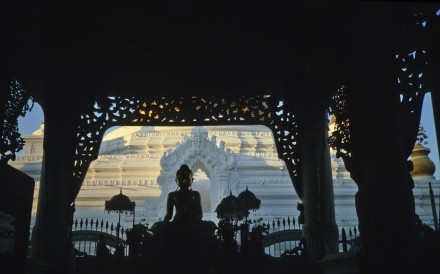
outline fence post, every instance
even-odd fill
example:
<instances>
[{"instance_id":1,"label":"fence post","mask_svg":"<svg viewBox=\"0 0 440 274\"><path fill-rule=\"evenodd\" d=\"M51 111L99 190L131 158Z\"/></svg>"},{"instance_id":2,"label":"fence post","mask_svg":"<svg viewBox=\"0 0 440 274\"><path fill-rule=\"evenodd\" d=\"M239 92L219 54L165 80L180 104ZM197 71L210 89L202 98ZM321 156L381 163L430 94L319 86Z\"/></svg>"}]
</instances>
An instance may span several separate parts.
<instances>
[{"instance_id":1,"label":"fence post","mask_svg":"<svg viewBox=\"0 0 440 274\"><path fill-rule=\"evenodd\" d=\"M343 227L341 232L342 234L342 238L343 252L347 252L347 243L346 232L344 228Z\"/></svg>"},{"instance_id":2,"label":"fence post","mask_svg":"<svg viewBox=\"0 0 440 274\"><path fill-rule=\"evenodd\" d=\"M437 231L439 230L438 219L436 209L435 203L435 199L432 188L431 183L430 181L429 183L429 192L431 203L432 210L434 222L434 227L435 231Z\"/></svg>"}]
</instances>

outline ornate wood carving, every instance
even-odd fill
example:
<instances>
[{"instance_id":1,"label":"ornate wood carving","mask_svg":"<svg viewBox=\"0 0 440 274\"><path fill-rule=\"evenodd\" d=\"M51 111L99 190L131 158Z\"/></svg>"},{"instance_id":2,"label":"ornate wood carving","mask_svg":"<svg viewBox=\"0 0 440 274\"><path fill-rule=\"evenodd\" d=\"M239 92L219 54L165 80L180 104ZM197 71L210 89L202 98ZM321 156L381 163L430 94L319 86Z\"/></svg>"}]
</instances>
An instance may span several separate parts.
<instances>
[{"instance_id":1,"label":"ornate wood carving","mask_svg":"<svg viewBox=\"0 0 440 274\"><path fill-rule=\"evenodd\" d=\"M73 175L78 191L91 161L97 158L100 144L106 130L110 127L124 125L143 126L166 126L223 125L265 125L273 131L278 152L280 158L285 161L296 190L298 194L303 193L299 183L300 171L298 167L299 158L298 139L298 125L295 114L290 110L286 108L282 100L272 95L259 95L257 96L237 96L233 98L228 97L208 96L175 97L169 98L160 96L147 98L125 97L108 97L93 103L88 113L84 113L81 117L81 122L78 126L77 141L77 147L75 153L74 171Z\"/></svg>"}]
</instances>

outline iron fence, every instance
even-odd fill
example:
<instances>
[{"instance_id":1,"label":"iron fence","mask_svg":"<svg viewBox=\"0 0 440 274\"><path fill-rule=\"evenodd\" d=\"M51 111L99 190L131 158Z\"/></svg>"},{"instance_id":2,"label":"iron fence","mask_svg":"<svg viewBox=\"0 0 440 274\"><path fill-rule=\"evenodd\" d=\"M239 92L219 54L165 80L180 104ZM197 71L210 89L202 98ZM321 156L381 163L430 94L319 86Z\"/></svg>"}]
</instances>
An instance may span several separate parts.
<instances>
[{"instance_id":1,"label":"iron fence","mask_svg":"<svg viewBox=\"0 0 440 274\"><path fill-rule=\"evenodd\" d=\"M84 254L96 256L96 244L98 240L99 234L104 234L109 251L114 253L118 242L126 247L127 233L128 228L120 227L118 232L117 224L111 223L102 219L75 219L72 229L72 238L77 254ZM302 225L297 222L297 217L291 216L274 218L272 221L264 222L259 221L249 222L249 228L251 232L255 227L264 225L266 229L263 239L263 245L265 253L274 257L279 257L284 253L301 246L302 232ZM359 242L358 227L340 227L339 234L339 252L343 252L355 249L359 247ZM235 239L240 247L240 231L236 232ZM129 254L127 246L125 249L125 255ZM151 224L146 223L146 227L151 227Z\"/></svg>"}]
</instances>

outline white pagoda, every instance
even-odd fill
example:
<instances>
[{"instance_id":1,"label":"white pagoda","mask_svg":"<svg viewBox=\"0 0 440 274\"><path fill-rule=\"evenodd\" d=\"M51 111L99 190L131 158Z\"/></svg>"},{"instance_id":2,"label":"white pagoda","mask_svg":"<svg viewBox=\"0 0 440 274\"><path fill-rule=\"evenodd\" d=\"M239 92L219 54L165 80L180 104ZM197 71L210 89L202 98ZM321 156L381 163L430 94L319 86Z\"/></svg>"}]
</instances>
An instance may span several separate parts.
<instances>
[{"instance_id":1,"label":"white pagoda","mask_svg":"<svg viewBox=\"0 0 440 274\"><path fill-rule=\"evenodd\" d=\"M143 222L152 223L161 219L165 213L165 201L167 193L176 189L175 178L176 171L183 163L188 164L194 173L193 188L201 193L204 219L218 222L214 210L221 200L231 193L237 195L248 187L262 202L259 210L251 212L250 218L262 218L266 221L284 217L298 217L297 204L301 202L295 192L291 179L284 163L278 156L272 132L264 126L220 126L186 127L124 127L112 128L104 138L101 145L98 159L91 163L80 192L75 202L76 208L74 218L104 219L117 224L118 215L106 213L104 209L105 200L121 192L136 203L135 212L135 222ZM440 182L434 176L435 166L428 156L429 149L417 143L413 152L414 169L411 174L415 182L413 191L416 205L416 212L424 223L434 227L433 209L429 191L429 183L431 183L438 204L440 189ZM331 150L331 160L334 190L334 200L337 227L355 227L358 223L355 206L356 183L351 179L341 159L336 158L335 152ZM38 197L43 150L44 124L30 136L24 136L25 142L24 153L10 164L35 179L33 215L35 217ZM131 227L134 216L122 216L121 223L122 227ZM328 129L332 130L332 122Z\"/></svg>"}]
</instances>

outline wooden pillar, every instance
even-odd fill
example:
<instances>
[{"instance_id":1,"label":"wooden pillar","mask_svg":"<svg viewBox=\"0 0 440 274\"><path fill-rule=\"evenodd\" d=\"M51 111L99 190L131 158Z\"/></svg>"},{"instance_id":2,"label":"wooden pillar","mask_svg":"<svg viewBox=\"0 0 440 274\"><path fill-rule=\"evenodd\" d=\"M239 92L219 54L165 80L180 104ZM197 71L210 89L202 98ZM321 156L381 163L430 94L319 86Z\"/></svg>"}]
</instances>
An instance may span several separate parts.
<instances>
[{"instance_id":1,"label":"wooden pillar","mask_svg":"<svg viewBox=\"0 0 440 274\"><path fill-rule=\"evenodd\" d=\"M361 23L356 31L352 33L352 42L362 46L360 49L346 48L345 71L346 79L344 83L348 95L349 133L351 160L345 160L346 167L359 188L355 196L355 204L358 217L361 244L359 269L361 274L368 273L419 273L415 269L415 206L407 160L407 133L406 118L409 110L403 108L399 92L412 90L409 85L399 84L398 79L401 66L395 59L395 54L407 54L406 48L396 41L403 35L392 30L396 28L390 24L387 16L378 15L374 24L366 24L358 20L364 17L350 17L352 21Z\"/></svg>"},{"instance_id":2,"label":"wooden pillar","mask_svg":"<svg viewBox=\"0 0 440 274\"><path fill-rule=\"evenodd\" d=\"M359 220L359 230L361 239L360 266L361 273L414 273L414 253L407 250L414 250L415 224L415 212L412 188L409 179L409 173L404 155L403 138L401 112L399 105L399 96L394 92L387 92L387 84L378 80L382 87L365 85L363 92L353 91L352 96L352 108L357 111L353 117L352 137L354 161L351 168L351 174L358 186L358 191L355 198L357 215ZM374 89L378 92L369 92Z\"/></svg>"},{"instance_id":3,"label":"wooden pillar","mask_svg":"<svg viewBox=\"0 0 440 274\"><path fill-rule=\"evenodd\" d=\"M323 230L324 240L326 248L326 252L333 253L338 253L338 246L339 234L335 216L334 193L332 172L330 150L328 143L328 125L329 121L326 112L322 121L325 123L321 126L322 130L319 134L321 135L321 145L322 149L320 151L320 181L320 201L321 221Z\"/></svg>"},{"instance_id":4,"label":"wooden pillar","mask_svg":"<svg viewBox=\"0 0 440 274\"><path fill-rule=\"evenodd\" d=\"M303 192L304 216L303 235L305 239L306 251L312 265L317 272L317 263L327 252L334 253L338 251L338 230L335 221L333 187L331 174L330 157L326 134L328 129L325 122L324 111L323 107L318 106L313 110L314 114L304 121L303 120L300 139L301 153L301 164L304 194Z\"/></svg>"},{"instance_id":5,"label":"wooden pillar","mask_svg":"<svg viewBox=\"0 0 440 274\"><path fill-rule=\"evenodd\" d=\"M74 123L62 115L67 111L61 109L61 106L53 106L50 108L43 108L45 111L44 153L40 185L39 197L35 225L32 234L32 240L31 258L48 265L50 273L71 273L74 271L73 262L73 248L68 240L70 229L70 223L72 216L71 208L69 202L73 170L73 162L75 135L75 130Z\"/></svg>"}]
</instances>

